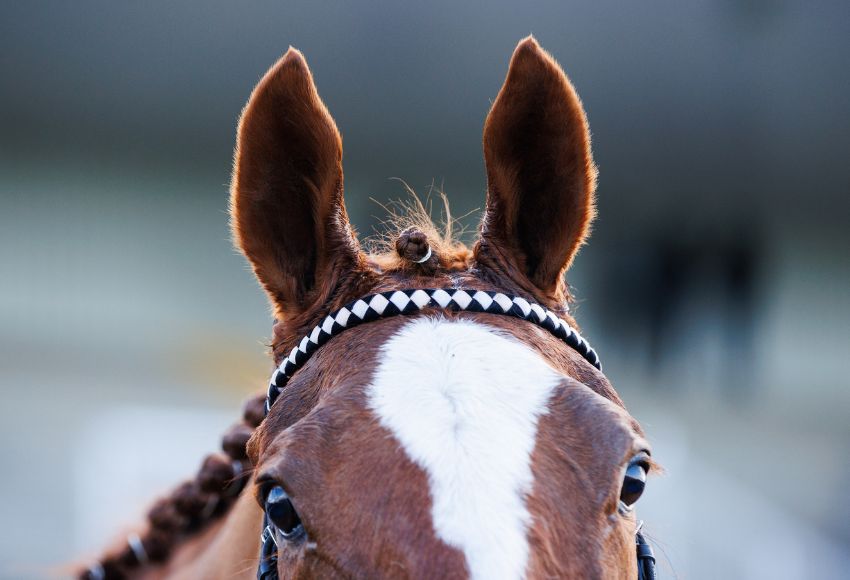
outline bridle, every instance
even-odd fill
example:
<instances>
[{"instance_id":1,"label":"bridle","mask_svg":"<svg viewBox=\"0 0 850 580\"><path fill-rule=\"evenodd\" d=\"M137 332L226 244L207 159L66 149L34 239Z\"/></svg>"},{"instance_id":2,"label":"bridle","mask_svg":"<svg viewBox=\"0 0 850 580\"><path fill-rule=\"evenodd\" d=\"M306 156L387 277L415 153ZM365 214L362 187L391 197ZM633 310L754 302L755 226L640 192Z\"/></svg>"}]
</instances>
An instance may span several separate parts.
<instances>
[{"instance_id":1,"label":"bridle","mask_svg":"<svg viewBox=\"0 0 850 580\"><path fill-rule=\"evenodd\" d=\"M365 296L331 313L296 345L273 373L269 384L266 402L266 415L270 411L288 381L322 345L335 336L350 328L369 322L398 315L411 314L428 309L485 313L514 317L536 324L568 344L596 368L601 370L600 358L586 340L564 320L543 306L528 301L521 297L492 291L447 289L410 289L389 291ZM268 517L264 515L260 557L257 575L257 580L277 580L277 541L275 531ZM635 533L639 580L656 580L654 552L641 531L642 521Z\"/></svg>"}]
</instances>

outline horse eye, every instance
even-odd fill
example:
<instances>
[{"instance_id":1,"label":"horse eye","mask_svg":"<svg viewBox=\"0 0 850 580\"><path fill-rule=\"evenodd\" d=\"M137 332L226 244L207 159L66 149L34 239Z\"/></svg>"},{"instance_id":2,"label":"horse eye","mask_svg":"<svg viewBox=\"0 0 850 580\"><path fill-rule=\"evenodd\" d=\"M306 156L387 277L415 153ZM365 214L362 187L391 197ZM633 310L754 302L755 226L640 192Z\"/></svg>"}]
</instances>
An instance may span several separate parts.
<instances>
[{"instance_id":1,"label":"horse eye","mask_svg":"<svg viewBox=\"0 0 850 580\"><path fill-rule=\"evenodd\" d=\"M300 533L303 528L301 521L291 501L281 486L274 486L269 491L265 501L265 510L269 519L280 532L285 539L292 539Z\"/></svg>"},{"instance_id":2,"label":"horse eye","mask_svg":"<svg viewBox=\"0 0 850 580\"><path fill-rule=\"evenodd\" d=\"M647 464L639 458L632 461L626 470L620 496L620 500L626 508L630 508L641 496L645 488L647 473Z\"/></svg>"}]
</instances>

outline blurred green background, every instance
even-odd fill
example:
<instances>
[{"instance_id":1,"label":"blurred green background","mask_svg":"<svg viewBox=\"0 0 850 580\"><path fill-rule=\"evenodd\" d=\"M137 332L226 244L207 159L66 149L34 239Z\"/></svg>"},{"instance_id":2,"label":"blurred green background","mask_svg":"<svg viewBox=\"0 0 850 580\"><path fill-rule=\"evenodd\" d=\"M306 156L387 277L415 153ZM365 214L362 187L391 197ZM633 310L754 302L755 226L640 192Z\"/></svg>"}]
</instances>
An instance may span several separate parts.
<instances>
[{"instance_id":1,"label":"blurred green background","mask_svg":"<svg viewBox=\"0 0 850 580\"><path fill-rule=\"evenodd\" d=\"M303 51L344 137L347 204L360 233L369 233L384 211L368 198L384 201L405 196L397 176L422 193L434 183L446 190L458 215L483 206L485 183L480 141L484 117L503 80L514 44L530 32L558 59L584 98L600 169L599 212L593 237L568 277L579 299L576 316L631 410L643 422L668 473L652 481L638 511L658 545L662 578L841 578L850 571L850 393L849 387L850 257L850 5L845 0L649 2L369 2L5 2L0 5L0 416L0 577L43 577L47 568L96 551L122 526L138 518L145 502L194 472L203 453L214 450L245 396L261 389L270 369L263 345L271 331L268 307L243 260L230 246L226 206L236 119L255 82L291 44Z\"/></svg>"}]
</instances>

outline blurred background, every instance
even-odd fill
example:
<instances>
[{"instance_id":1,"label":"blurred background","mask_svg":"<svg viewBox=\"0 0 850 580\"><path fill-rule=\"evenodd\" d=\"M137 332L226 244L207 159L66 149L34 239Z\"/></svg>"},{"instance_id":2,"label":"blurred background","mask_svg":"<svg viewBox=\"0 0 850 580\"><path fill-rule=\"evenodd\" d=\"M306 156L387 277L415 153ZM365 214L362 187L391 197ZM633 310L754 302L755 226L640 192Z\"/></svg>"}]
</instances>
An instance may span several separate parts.
<instances>
[{"instance_id":1,"label":"blurred background","mask_svg":"<svg viewBox=\"0 0 850 580\"><path fill-rule=\"evenodd\" d=\"M599 216L592 239L568 276L579 300L576 316L634 415L642 421L668 474L653 480L638 510L657 545L662 578L850 578L850 351L850 227L850 6L846 0L534 3L485 2L367 3L86 2L5 2L0 5L0 440L0 577L42 578L50 567L98 550L118 529L140 517L145 502L196 470L203 453L213 451L247 395L261 390L271 368L264 351L271 323L266 300L228 238L227 195L236 120L255 82L291 43L305 52L325 100L344 135L348 210L362 235L370 233L384 211L374 202L405 197L397 176L421 193L441 186L473 229L486 192L480 141L484 119L517 41L531 32L561 62L583 98L593 132L595 157L600 168Z\"/></svg>"}]
</instances>

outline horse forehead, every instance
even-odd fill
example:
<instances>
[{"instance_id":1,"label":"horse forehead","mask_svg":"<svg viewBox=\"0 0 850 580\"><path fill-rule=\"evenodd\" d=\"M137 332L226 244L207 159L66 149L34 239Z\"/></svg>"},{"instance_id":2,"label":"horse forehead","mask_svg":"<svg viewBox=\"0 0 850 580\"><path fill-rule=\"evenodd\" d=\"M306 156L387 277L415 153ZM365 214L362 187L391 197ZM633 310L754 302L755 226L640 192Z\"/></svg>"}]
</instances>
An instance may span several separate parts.
<instances>
[{"instance_id":1,"label":"horse forehead","mask_svg":"<svg viewBox=\"0 0 850 580\"><path fill-rule=\"evenodd\" d=\"M524 499L533 490L532 455L536 445L539 418L548 413L549 400L564 377L549 366L539 354L493 328L468 320L451 321L440 318L423 318L409 322L383 344L371 383L365 388L366 403L382 427L389 431L411 461L427 474L433 528L439 539L463 552L472 578L523 577L530 556L527 532L532 520Z\"/></svg>"},{"instance_id":2,"label":"horse forehead","mask_svg":"<svg viewBox=\"0 0 850 580\"><path fill-rule=\"evenodd\" d=\"M336 367L334 385L308 415L280 434L287 451L280 454L289 483L317 521L340 522L351 504L381 516L384 544L363 548L370 554L414 544L423 553L440 554L443 567L457 554L472 577L521 577L535 566L537 555L528 547L542 518L569 493L577 511L565 511L556 522L545 521L544 527L564 526L563 537L573 537L589 505L598 503L598 492L608 488L620 459L633 436L623 409L555 369L540 349L527 346L519 335L491 325L486 317L454 318L440 315L390 319L373 324L367 336L356 332L339 336L335 349L327 348L323 368ZM336 487L314 497L320 481ZM583 553L565 544L563 554ZM316 375L314 381L329 380L328 374ZM421 563L424 570L437 564ZM335 504L335 495L347 501Z\"/></svg>"}]
</instances>

